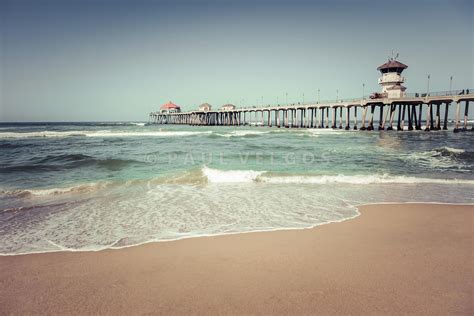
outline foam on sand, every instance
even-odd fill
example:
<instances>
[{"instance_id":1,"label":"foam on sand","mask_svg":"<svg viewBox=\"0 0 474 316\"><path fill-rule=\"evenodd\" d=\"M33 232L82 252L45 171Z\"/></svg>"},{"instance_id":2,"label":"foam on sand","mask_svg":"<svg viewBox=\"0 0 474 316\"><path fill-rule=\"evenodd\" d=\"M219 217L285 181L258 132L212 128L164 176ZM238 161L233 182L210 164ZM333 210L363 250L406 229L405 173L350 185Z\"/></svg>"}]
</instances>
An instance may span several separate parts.
<instances>
[{"instance_id":1,"label":"foam on sand","mask_svg":"<svg viewBox=\"0 0 474 316\"><path fill-rule=\"evenodd\" d=\"M31 189L22 189L14 190L0 189L0 196L15 196L19 197L34 196L50 196L68 194L81 193L92 192L107 188L113 184L112 182L102 181L104 182L96 182L67 187L57 188Z\"/></svg>"},{"instance_id":2,"label":"foam on sand","mask_svg":"<svg viewBox=\"0 0 474 316\"><path fill-rule=\"evenodd\" d=\"M332 175L310 176L277 176L269 177L263 176L258 178L257 181L268 183L278 183L282 184L284 183L307 184L326 184L335 183L360 185L379 184L463 184L474 185L474 180L452 179L440 179L424 178L401 176L392 176L385 174L379 175L378 173L373 175Z\"/></svg>"}]
</instances>

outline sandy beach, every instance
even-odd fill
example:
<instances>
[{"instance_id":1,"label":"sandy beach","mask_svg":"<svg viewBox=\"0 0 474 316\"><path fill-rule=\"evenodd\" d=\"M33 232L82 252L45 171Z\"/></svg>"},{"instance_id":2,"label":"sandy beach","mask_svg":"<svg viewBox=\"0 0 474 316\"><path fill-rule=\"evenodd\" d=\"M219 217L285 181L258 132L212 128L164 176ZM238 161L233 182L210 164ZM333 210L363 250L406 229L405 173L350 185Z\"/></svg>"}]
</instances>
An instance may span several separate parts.
<instances>
[{"instance_id":1,"label":"sandy beach","mask_svg":"<svg viewBox=\"0 0 474 316\"><path fill-rule=\"evenodd\" d=\"M370 205L361 207L361 216L344 222L320 226L313 229L269 232L198 238L162 243L153 243L125 249L95 252L55 253L0 257L0 314L49 313L89 314L94 313L228 314L313 314L411 313L422 314L473 314L473 224L474 206L427 204L402 204L397 205Z\"/></svg>"}]
</instances>

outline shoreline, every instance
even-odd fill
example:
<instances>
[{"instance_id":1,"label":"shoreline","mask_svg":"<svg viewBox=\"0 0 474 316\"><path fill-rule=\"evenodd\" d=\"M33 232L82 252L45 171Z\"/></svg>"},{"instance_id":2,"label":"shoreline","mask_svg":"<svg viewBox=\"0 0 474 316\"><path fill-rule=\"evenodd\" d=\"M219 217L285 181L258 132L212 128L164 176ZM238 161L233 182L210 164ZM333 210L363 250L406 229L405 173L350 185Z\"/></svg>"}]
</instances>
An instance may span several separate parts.
<instances>
[{"instance_id":1,"label":"shoreline","mask_svg":"<svg viewBox=\"0 0 474 316\"><path fill-rule=\"evenodd\" d=\"M0 253L0 257L22 256L46 254L57 253L93 253L111 250L119 250L142 246L155 243L165 243L198 238L209 238L244 234L263 233L267 233L285 231L303 230L314 229L321 226L340 223L355 219L361 215L360 208L363 208L367 206L378 205L393 205L416 204L436 205L469 206L474 206L474 203L459 203L437 202L375 202L373 203L366 203L352 206L350 206L356 208L357 214L351 217L333 221L321 223L306 227L277 228L265 230L255 230L239 232L221 233L206 235L202 235L190 236L178 238L162 240L151 240L136 244L119 247L108 246L98 249L86 249L82 250L78 249L66 249L37 252L20 253L6 254Z\"/></svg>"},{"instance_id":2,"label":"shoreline","mask_svg":"<svg viewBox=\"0 0 474 316\"><path fill-rule=\"evenodd\" d=\"M471 273L473 232L472 228L474 209L471 204L404 203L400 204L374 204L357 207L362 215L331 225L320 225L314 228L230 234L204 238L188 238L170 242L152 242L138 246L100 251L58 252L35 254L0 256L0 313L174 313L316 313L473 313L471 300L474 281Z\"/></svg>"}]
</instances>

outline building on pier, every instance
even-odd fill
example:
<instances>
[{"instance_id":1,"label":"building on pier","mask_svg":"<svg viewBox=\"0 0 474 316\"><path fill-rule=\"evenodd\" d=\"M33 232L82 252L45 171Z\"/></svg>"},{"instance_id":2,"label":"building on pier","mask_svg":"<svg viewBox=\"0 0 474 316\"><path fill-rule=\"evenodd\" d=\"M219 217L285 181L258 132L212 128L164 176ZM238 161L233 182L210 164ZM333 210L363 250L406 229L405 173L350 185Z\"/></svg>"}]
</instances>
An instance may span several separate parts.
<instances>
[{"instance_id":1,"label":"building on pier","mask_svg":"<svg viewBox=\"0 0 474 316\"><path fill-rule=\"evenodd\" d=\"M160 112L164 114L169 113L180 113L181 111L181 107L177 105L170 101L169 102L164 104L160 106Z\"/></svg>"},{"instance_id":2,"label":"building on pier","mask_svg":"<svg viewBox=\"0 0 474 316\"><path fill-rule=\"evenodd\" d=\"M378 83L382 86L382 93L375 93L372 97L378 98L382 97L387 98L402 98L406 96L405 92L406 88L402 84L406 80L401 75L404 69L408 68L408 66L396 60L396 57L391 57L387 62L377 68L381 72L382 76L378 79Z\"/></svg>"},{"instance_id":3,"label":"building on pier","mask_svg":"<svg viewBox=\"0 0 474 316\"><path fill-rule=\"evenodd\" d=\"M212 110L212 106L208 103L204 103L199 106L199 111L206 112L208 112Z\"/></svg>"},{"instance_id":4,"label":"building on pier","mask_svg":"<svg viewBox=\"0 0 474 316\"><path fill-rule=\"evenodd\" d=\"M231 111L236 109L236 106L232 104L227 104L223 105L220 109L222 111Z\"/></svg>"}]
</instances>

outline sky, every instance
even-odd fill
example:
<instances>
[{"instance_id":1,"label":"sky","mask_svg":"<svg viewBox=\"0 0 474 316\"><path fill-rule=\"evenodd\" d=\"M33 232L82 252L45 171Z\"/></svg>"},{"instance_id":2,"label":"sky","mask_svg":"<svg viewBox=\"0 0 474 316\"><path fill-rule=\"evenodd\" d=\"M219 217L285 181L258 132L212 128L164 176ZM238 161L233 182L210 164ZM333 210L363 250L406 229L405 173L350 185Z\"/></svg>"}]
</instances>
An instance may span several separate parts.
<instances>
[{"instance_id":1,"label":"sky","mask_svg":"<svg viewBox=\"0 0 474 316\"><path fill-rule=\"evenodd\" d=\"M149 113L170 100L189 111L205 101L217 107L228 102L240 106L282 103L298 102L316 100L320 90L320 99L351 98L361 97L365 83L365 95L379 90L377 67L387 61L393 49L400 54L399 60L410 67L404 72L408 92L424 92L428 89L427 77L430 73L430 91L449 91L451 75L453 89L473 88L473 5L471 1L446 0L420 1L351 1L347 0L319 1L285 0L227 1L155 0L0 0L0 121L147 121Z\"/></svg>"}]
</instances>

